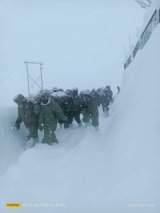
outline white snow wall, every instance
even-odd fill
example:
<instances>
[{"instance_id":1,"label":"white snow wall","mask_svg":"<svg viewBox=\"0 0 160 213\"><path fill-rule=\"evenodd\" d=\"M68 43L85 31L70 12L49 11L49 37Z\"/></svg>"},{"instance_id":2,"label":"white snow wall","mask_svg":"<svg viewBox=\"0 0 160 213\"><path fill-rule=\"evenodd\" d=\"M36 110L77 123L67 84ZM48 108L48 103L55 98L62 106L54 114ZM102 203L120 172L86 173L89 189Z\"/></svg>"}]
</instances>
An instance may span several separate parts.
<instances>
[{"instance_id":1,"label":"white snow wall","mask_svg":"<svg viewBox=\"0 0 160 213\"><path fill-rule=\"evenodd\" d=\"M0 108L0 175L11 165L12 165L17 161L20 154L22 153L23 149L23 144L22 144L24 141L22 139L24 135L25 130L23 124L21 130L18 132L10 129L13 126L17 118L17 109L13 107L10 107L6 108Z\"/></svg>"},{"instance_id":2,"label":"white snow wall","mask_svg":"<svg viewBox=\"0 0 160 213\"><path fill-rule=\"evenodd\" d=\"M159 111L160 107L160 62L159 58L160 52L160 28L159 24L153 33L150 39L142 50L138 52L134 60L125 71L121 91L114 105L112 117L109 127L107 138L112 143L113 153L114 153L113 157L115 160L113 168L119 167L119 173L118 178L123 177L124 179L115 190L115 195L121 204L125 200L133 206L131 211L136 212L160 212L160 203L159 199L160 195L160 183L159 185L160 176L160 115Z\"/></svg>"}]
</instances>

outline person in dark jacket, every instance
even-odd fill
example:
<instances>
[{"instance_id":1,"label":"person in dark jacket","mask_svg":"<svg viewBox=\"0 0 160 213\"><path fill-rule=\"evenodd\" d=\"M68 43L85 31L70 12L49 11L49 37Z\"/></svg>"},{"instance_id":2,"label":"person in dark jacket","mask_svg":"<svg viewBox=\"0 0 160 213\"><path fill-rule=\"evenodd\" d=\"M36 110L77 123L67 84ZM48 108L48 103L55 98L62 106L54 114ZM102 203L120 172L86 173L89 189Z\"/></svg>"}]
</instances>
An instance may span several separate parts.
<instances>
[{"instance_id":1,"label":"person in dark jacket","mask_svg":"<svg viewBox=\"0 0 160 213\"><path fill-rule=\"evenodd\" d=\"M78 88L73 88L72 90L73 106L72 113L73 117L77 123L80 128L82 125L82 124L81 120L80 115L82 112L83 100L78 94Z\"/></svg>"},{"instance_id":2,"label":"person in dark jacket","mask_svg":"<svg viewBox=\"0 0 160 213\"><path fill-rule=\"evenodd\" d=\"M120 90L120 86L117 86L117 94L119 94Z\"/></svg>"},{"instance_id":3,"label":"person in dark jacket","mask_svg":"<svg viewBox=\"0 0 160 213\"><path fill-rule=\"evenodd\" d=\"M90 122L90 119L93 126L94 126L96 130L98 130L99 122L99 114L98 107L96 101L92 96L89 90L85 90L81 92L82 98L83 96L83 112L82 110L83 117L83 121L87 126Z\"/></svg>"},{"instance_id":4,"label":"person in dark jacket","mask_svg":"<svg viewBox=\"0 0 160 213\"><path fill-rule=\"evenodd\" d=\"M105 117L109 115L109 104L110 106L111 99L110 95L109 95L107 90L104 89L103 94L101 96L101 100L103 112Z\"/></svg>"},{"instance_id":5,"label":"person in dark jacket","mask_svg":"<svg viewBox=\"0 0 160 213\"><path fill-rule=\"evenodd\" d=\"M101 103L101 97L99 93L94 89L92 89L91 94L93 96L97 103L98 108L99 107Z\"/></svg>"},{"instance_id":6,"label":"person in dark jacket","mask_svg":"<svg viewBox=\"0 0 160 213\"><path fill-rule=\"evenodd\" d=\"M113 102L113 93L110 86L108 86L110 85L106 86L104 90L106 95L108 95L108 96L110 100L110 102Z\"/></svg>"},{"instance_id":7,"label":"person in dark jacket","mask_svg":"<svg viewBox=\"0 0 160 213\"><path fill-rule=\"evenodd\" d=\"M20 129L20 124L23 122L26 128L28 129L29 133L25 140L28 140L33 139L33 145L35 145L38 141L38 117L34 112L34 106L32 102L26 98L21 94L19 94L14 98L14 102L18 105L18 117L15 123L15 127L16 129Z\"/></svg>"},{"instance_id":8,"label":"person in dark jacket","mask_svg":"<svg viewBox=\"0 0 160 213\"><path fill-rule=\"evenodd\" d=\"M58 141L55 134L55 131L57 127L57 122L58 120L62 122L67 122L67 119L59 105L51 98L50 92L46 90L47 91L42 92L40 97L41 99L41 103L36 105L34 109L36 114L39 116L39 127L40 131L43 131L44 129L44 136L42 140L42 143L46 143L50 145L55 142L58 143Z\"/></svg>"},{"instance_id":9,"label":"person in dark jacket","mask_svg":"<svg viewBox=\"0 0 160 213\"><path fill-rule=\"evenodd\" d=\"M64 114L67 118L67 120L68 121L64 122L64 128L66 129L70 127L71 127L73 120L73 99L71 95L71 90L67 90L63 96L62 97L60 105L62 109Z\"/></svg>"}]
</instances>

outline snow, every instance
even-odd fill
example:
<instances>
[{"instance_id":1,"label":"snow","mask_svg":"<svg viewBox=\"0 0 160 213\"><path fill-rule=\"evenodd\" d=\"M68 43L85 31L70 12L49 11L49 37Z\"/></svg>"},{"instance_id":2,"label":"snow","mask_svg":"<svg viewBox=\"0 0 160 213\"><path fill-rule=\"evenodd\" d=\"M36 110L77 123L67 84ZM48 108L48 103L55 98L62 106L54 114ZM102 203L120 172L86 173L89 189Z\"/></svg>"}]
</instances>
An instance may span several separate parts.
<instances>
[{"instance_id":1,"label":"snow","mask_svg":"<svg viewBox=\"0 0 160 213\"><path fill-rule=\"evenodd\" d=\"M52 95L54 97L61 97L65 95L65 92L63 91L56 91L58 92L53 92Z\"/></svg>"},{"instance_id":2,"label":"snow","mask_svg":"<svg viewBox=\"0 0 160 213\"><path fill-rule=\"evenodd\" d=\"M133 212L145 212L158 213L160 209L160 187L159 183L160 177L160 142L160 121L159 110L160 106L159 83L160 75L159 68L160 64L159 60L160 46L160 26L158 26L153 33L150 39L143 49L140 51L135 59L125 71L120 93L116 96L108 118L104 118L100 112L100 131L96 133L92 127L84 128L80 129L76 127L67 131L60 129L57 130L57 136L60 143L53 146L38 144L33 148L17 154L19 157L16 163L7 169L7 170L0 178L0 198L1 204L0 209L3 213L8 212L3 203L9 201L20 201L22 205L20 212L95 212L124 212L128 213ZM11 135L8 131L7 134L10 138L6 139L10 142ZM3 124L1 130L7 127ZM12 111L8 108L7 112ZM18 143L15 146L20 147ZM6 135L1 136L5 138Z\"/></svg>"},{"instance_id":3,"label":"snow","mask_svg":"<svg viewBox=\"0 0 160 213\"><path fill-rule=\"evenodd\" d=\"M4 206L5 202L13 201L19 201L22 205L20 209L10 209L24 213L33 212L58 213L87 212L100 213L110 212L117 213L121 212L126 213L160 213L160 186L159 182L160 178L160 130L160 117L159 113L160 105L160 83L159 85L160 74L159 70L160 64L159 58L160 52L160 26L158 25L151 36L149 40L142 50L138 52L135 58L124 72L123 80L120 93L114 98L114 102L111 108L109 117L104 118L100 109L100 129L97 133L91 126L79 128L75 125L74 129L65 130L61 129L57 129L56 134L60 143L53 146L38 144L32 149L23 150L24 137L27 131L22 127L20 131L10 131L18 114L16 108L11 108L0 109L0 207L0 212L4 213L10 211Z\"/></svg>"}]
</instances>

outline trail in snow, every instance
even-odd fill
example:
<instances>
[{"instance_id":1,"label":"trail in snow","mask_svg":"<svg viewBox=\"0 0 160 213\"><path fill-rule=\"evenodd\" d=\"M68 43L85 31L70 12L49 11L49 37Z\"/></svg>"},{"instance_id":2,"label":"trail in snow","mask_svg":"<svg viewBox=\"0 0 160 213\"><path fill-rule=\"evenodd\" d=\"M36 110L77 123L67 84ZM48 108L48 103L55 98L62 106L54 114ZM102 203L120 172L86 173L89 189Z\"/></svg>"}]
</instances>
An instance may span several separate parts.
<instances>
[{"instance_id":1,"label":"trail in snow","mask_svg":"<svg viewBox=\"0 0 160 213\"><path fill-rule=\"evenodd\" d=\"M2 202L5 202L5 197L11 200L15 199L19 199L24 202L52 202L55 200L63 201L67 202L67 205L71 205L72 198L74 202L73 209L78 205L79 201L74 199L76 193L81 200L81 190L88 188L88 196L93 198L89 201L83 200L85 206L94 199L96 203L95 193L98 193L98 198L105 187L103 183L108 181L107 187L107 191L111 191L114 186L108 183L113 183L113 177L108 175L105 171L111 171L112 169L110 164L104 164L101 162L109 162L111 155L104 150L104 143L108 143L103 138L110 118L104 118L100 109L100 131L96 132L92 126L85 128L85 127L66 130L62 129L57 130L57 136L60 142L61 143L51 146L41 144L37 144L34 148L26 150L25 152L17 153L18 162L13 161L12 165L3 177L2 175L0 182L2 186L0 191L3 191L3 196L0 198ZM17 181L19 186L16 186L16 191L10 186L14 186ZM39 189L41 193L42 187L44 191L37 196L37 191ZM23 196L20 198L16 197L19 193ZM5 183L9 184L6 191L5 187ZM95 177L97 180L98 185L95 184ZM43 197L46 192L49 196ZM51 190L50 187L53 184L54 186ZM7 142L9 144L10 137ZM21 144L17 144L18 147ZM73 189L70 191L70 187ZM26 192L28 195L26 198ZM78 190L80 193L77 194ZM91 178L93 176L93 181ZM27 188L22 188L27 186Z\"/></svg>"},{"instance_id":2,"label":"trail in snow","mask_svg":"<svg viewBox=\"0 0 160 213\"><path fill-rule=\"evenodd\" d=\"M25 138L27 134L27 131L24 126L22 122L20 130L11 130L11 127L14 126L15 121L17 117L17 109L18 108L14 107L12 108L4 108L0 109L0 115L1 119L0 124L0 136L1 134L0 143L0 174L1 174L6 171L6 170L9 166L13 165L17 162L20 155L23 154L26 144ZM95 131L93 127L91 126L87 128L86 128L84 124L82 128L78 128L77 124L75 122L72 129L66 129L68 130L57 128L56 132L59 142L58 146L56 147L57 153L56 155L59 159L59 154L58 150L61 149L67 150L73 149L78 146L81 142L82 141L84 141L89 138L95 139ZM37 146L43 147L43 144L41 144L41 140L43 135L43 133L39 132L40 142ZM102 110L100 106L100 114L102 121L103 119ZM104 125L100 125L101 130L102 132L103 126ZM98 133L96 134L100 136L100 132L96 132ZM99 138L96 139L99 140Z\"/></svg>"}]
</instances>

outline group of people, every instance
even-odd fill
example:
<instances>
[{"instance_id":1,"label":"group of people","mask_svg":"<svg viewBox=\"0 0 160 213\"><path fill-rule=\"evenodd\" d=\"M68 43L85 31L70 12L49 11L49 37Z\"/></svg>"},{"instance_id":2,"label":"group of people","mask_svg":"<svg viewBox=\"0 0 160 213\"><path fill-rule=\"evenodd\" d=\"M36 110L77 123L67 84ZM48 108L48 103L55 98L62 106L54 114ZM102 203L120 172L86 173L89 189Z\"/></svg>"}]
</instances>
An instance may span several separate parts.
<instances>
[{"instance_id":1,"label":"group of people","mask_svg":"<svg viewBox=\"0 0 160 213\"><path fill-rule=\"evenodd\" d=\"M78 126L81 127L83 122L87 126L91 124L97 131L99 124L99 112L98 108L101 104L104 114L104 115L108 115L109 107L110 103L113 102L113 93L109 85L104 88L100 88L96 90L83 90L79 93L77 88L69 89L65 91L62 89L54 88L51 90L41 90L36 96L27 98L23 94L19 94L14 98L14 102L18 105L18 117L13 128L20 129L20 124L23 122L29 133L25 140L32 139L33 143L33 147L39 140L38 135L38 130L43 131L44 135L41 143L46 143L50 145L55 142L58 143L57 136L56 138L55 132L58 124L66 129L71 127L74 119L76 121Z\"/></svg>"}]
</instances>

